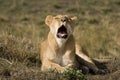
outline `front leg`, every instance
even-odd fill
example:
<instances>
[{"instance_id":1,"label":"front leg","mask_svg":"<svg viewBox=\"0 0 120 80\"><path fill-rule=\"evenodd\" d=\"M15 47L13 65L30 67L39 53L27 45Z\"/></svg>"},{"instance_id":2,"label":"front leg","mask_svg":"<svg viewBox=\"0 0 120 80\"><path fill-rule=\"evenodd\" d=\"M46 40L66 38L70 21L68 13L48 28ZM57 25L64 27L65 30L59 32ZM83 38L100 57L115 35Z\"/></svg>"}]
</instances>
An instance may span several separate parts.
<instances>
[{"instance_id":1,"label":"front leg","mask_svg":"<svg viewBox=\"0 0 120 80\"><path fill-rule=\"evenodd\" d=\"M50 60L47 60L43 61L43 63L41 69L43 71L56 70L61 73L62 72L64 72L65 68L66 67L63 67L56 63Z\"/></svg>"},{"instance_id":2,"label":"front leg","mask_svg":"<svg viewBox=\"0 0 120 80\"><path fill-rule=\"evenodd\" d=\"M75 59L75 54L74 50L68 50L68 52L67 50L63 56L62 65L65 66L65 70L67 68L76 68L76 64L77 66L76 62L77 63Z\"/></svg>"},{"instance_id":3,"label":"front leg","mask_svg":"<svg viewBox=\"0 0 120 80\"><path fill-rule=\"evenodd\" d=\"M72 68L76 68L76 65L72 64L69 64L65 66L65 69Z\"/></svg>"}]
</instances>

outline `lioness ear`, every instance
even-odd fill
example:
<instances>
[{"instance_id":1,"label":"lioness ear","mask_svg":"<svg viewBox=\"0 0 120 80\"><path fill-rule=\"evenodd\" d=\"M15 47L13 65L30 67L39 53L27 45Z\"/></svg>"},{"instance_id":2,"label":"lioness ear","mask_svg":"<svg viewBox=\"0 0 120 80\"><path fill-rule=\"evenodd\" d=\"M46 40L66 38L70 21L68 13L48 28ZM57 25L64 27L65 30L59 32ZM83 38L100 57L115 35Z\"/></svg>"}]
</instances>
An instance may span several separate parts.
<instances>
[{"instance_id":1,"label":"lioness ear","mask_svg":"<svg viewBox=\"0 0 120 80\"><path fill-rule=\"evenodd\" d=\"M70 19L75 23L75 22L77 19L77 17L75 16Z\"/></svg>"},{"instance_id":2,"label":"lioness ear","mask_svg":"<svg viewBox=\"0 0 120 80\"><path fill-rule=\"evenodd\" d=\"M45 20L45 22L49 27L52 21L53 17L52 15L48 15Z\"/></svg>"}]
</instances>

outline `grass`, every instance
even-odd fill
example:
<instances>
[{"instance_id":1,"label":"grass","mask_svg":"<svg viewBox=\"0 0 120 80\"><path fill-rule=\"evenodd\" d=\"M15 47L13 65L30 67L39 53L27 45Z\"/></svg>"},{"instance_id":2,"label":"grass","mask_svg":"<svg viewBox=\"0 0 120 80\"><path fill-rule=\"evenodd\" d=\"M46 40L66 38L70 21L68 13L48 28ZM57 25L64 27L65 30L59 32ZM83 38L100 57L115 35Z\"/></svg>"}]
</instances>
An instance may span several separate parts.
<instances>
[{"instance_id":1,"label":"grass","mask_svg":"<svg viewBox=\"0 0 120 80\"><path fill-rule=\"evenodd\" d=\"M119 24L120 18L120 0L77 0L75 1L71 0L67 1L61 0L58 1L54 0L51 1L47 0L9 0L11 1L5 0L0 0L0 80L14 80L18 79L23 80L62 80L66 79L60 74L51 72L47 74L48 73L43 73L40 71L40 67L41 63L39 59L39 45L47 36L48 31L49 33L49 28L45 25L44 21L47 15L67 14L71 16L77 16L78 18L77 22L76 23L74 34L77 42L82 46L84 52L86 52L93 58L98 58L102 59L106 58L110 58L113 60L109 63L105 65L110 69L110 73L105 75L91 75L89 74L87 78L89 80L119 80L120 68L119 66L120 64L119 58L120 54L120 26L119 28L120 22Z\"/></svg>"}]
</instances>

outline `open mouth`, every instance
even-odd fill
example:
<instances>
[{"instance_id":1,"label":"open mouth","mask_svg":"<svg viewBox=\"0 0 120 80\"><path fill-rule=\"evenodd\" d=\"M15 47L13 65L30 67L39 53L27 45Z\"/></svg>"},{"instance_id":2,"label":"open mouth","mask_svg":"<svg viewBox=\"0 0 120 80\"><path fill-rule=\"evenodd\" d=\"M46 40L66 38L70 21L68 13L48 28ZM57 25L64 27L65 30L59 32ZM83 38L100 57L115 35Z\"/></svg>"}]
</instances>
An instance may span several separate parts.
<instances>
[{"instance_id":1,"label":"open mouth","mask_svg":"<svg viewBox=\"0 0 120 80\"><path fill-rule=\"evenodd\" d=\"M66 39L68 37L67 30L63 24L59 29L58 27L57 37L60 38Z\"/></svg>"}]
</instances>

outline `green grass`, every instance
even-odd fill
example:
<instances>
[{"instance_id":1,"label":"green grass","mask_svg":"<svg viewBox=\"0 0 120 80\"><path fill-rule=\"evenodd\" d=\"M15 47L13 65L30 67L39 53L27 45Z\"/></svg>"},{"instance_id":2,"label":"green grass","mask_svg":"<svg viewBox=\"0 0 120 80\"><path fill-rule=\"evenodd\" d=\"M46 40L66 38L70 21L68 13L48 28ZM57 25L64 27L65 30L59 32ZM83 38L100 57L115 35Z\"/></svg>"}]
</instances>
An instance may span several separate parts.
<instances>
[{"instance_id":1,"label":"green grass","mask_svg":"<svg viewBox=\"0 0 120 80\"><path fill-rule=\"evenodd\" d=\"M106 64L110 70L111 73L103 76L99 75L86 75L88 76L88 80L119 80L120 69L119 65L120 65L119 57L120 53L120 26L119 28L120 22L120 0L75 0L77 1L71 0L68 1L62 0L57 1L55 0L50 1L48 0L0 0L0 79L5 79L14 80L18 79L27 80L25 79L32 80L63 80L64 78L61 74L55 73L51 73L47 74L40 71L40 66L41 64L39 58L39 45L47 36L48 31L49 33L49 28L45 25L44 21L47 15L67 14L71 16L77 16L78 18L77 22L76 23L74 34L76 40L82 47L83 51L88 53L92 58L112 58L112 62L107 64Z\"/></svg>"}]
</instances>

